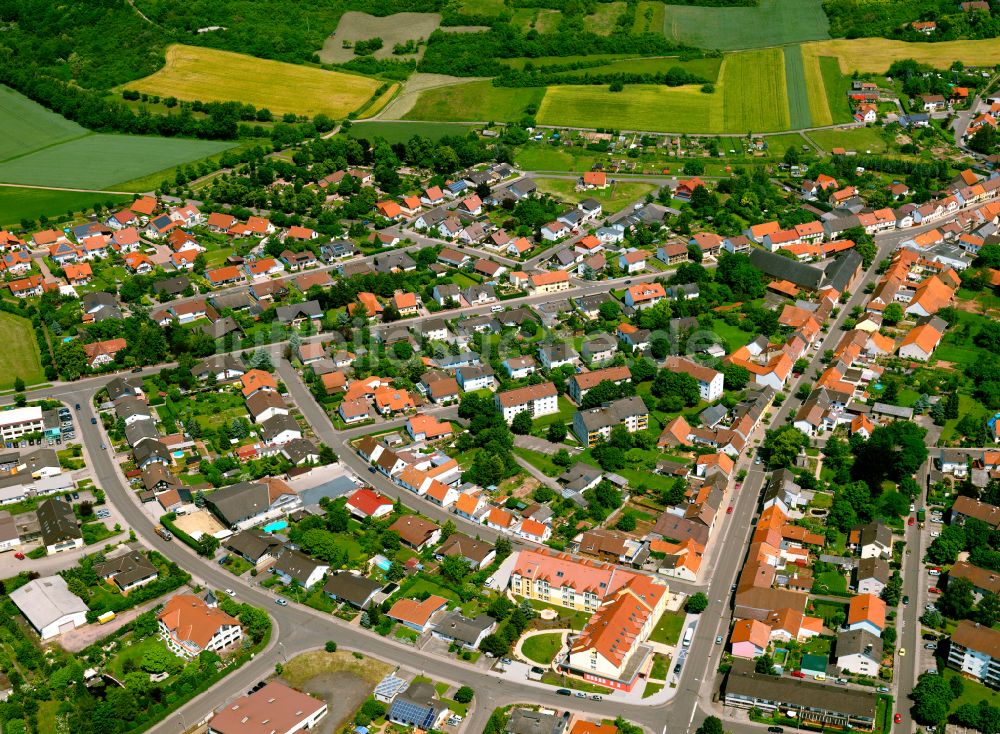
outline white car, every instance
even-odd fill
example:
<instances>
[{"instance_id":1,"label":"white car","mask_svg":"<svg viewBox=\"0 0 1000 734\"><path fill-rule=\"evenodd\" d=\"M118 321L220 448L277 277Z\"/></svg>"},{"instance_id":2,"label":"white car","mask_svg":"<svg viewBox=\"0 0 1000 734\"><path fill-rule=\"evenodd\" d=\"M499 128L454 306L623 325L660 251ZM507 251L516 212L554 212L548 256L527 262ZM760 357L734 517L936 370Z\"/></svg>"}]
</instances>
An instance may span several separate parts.
<instances>
[{"instance_id":1,"label":"white car","mask_svg":"<svg viewBox=\"0 0 1000 734\"><path fill-rule=\"evenodd\" d=\"M232 597L236 597L236 592L231 589L227 589L226 588L225 593Z\"/></svg>"},{"instance_id":2,"label":"white car","mask_svg":"<svg viewBox=\"0 0 1000 734\"><path fill-rule=\"evenodd\" d=\"M934 531L930 533L931 537L938 537L942 534L941 533L937 531Z\"/></svg>"}]
</instances>

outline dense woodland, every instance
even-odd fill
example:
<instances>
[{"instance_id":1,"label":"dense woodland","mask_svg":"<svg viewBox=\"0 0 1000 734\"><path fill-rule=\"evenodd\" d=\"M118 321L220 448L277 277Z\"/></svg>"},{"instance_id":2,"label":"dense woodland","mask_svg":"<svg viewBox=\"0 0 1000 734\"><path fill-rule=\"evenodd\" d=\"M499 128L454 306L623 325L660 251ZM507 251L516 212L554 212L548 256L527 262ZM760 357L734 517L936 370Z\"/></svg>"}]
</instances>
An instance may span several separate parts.
<instances>
[{"instance_id":1,"label":"dense woodland","mask_svg":"<svg viewBox=\"0 0 1000 734\"><path fill-rule=\"evenodd\" d=\"M897 0L891 3L880 0L824 0L823 8L830 20L830 36L851 38L868 37L886 37L909 41L932 42L965 38L976 39L993 38L1000 35L1000 16L979 11L968 13L962 11L958 0ZM929 36L914 30L908 25L916 20L937 22L937 30Z\"/></svg>"}]
</instances>

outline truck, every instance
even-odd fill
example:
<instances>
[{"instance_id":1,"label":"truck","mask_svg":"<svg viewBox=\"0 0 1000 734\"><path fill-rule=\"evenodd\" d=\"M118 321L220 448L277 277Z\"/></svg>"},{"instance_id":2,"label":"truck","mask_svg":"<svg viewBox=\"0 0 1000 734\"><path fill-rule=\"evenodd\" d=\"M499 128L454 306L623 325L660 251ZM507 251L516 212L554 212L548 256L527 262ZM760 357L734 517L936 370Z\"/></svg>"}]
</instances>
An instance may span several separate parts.
<instances>
[{"instance_id":1,"label":"truck","mask_svg":"<svg viewBox=\"0 0 1000 734\"><path fill-rule=\"evenodd\" d=\"M108 611L103 613L97 617L97 622L100 624L104 624L116 618L116 613L113 611Z\"/></svg>"},{"instance_id":2,"label":"truck","mask_svg":"<svg viewBox=\"0 0 1000 734\"><path fill-rule=\"evenodd\" d=\"M692 640L695 627L693 624L686 629L683 637L682 646L686 648L689 646Z\"/></svg>"},{"instance_id":3,"label":"truck","mask_svg":"<svg viewBox=\"0 0 1000 734\"><path fill-rule=\"evenodd\" d=\"M920 523L924 523L926 519L926 508L921 508L917 510L917 519Z\"/></svg>"}]
</instances>

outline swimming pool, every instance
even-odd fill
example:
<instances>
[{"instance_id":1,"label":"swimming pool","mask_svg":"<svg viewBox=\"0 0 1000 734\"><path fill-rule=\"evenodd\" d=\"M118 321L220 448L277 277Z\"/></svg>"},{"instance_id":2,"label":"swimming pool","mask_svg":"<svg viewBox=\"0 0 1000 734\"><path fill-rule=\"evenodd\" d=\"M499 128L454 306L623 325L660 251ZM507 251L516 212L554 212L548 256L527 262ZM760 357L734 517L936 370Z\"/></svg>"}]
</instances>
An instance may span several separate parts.
<instances>
[{"instance_id":1,"label":"swimming pool","mask_svg":"<svg viewBox=\"0 0 1000 734\"><path fill-rule=\"evenodd\" d=\"M267 524L262 529L264 532L271 533L277 532L283 530L288 527L288 522L284 520L278 520Z\"/></svg>"},{"instance_id":2,"label":"swimming pool","mask_svg":"<svg viewBox=\"0 0 1000 734\"><path fill-rule=\"evenodd\" d=\"M391 566L391 561L387 558L383 556L379 555L372 562L379 568L384 571L388 571Z\"/></svg>"},{"instance_id":3,"label":"swimming pool","mask_svg":"<svg viewBox=\"0 0 1000 734\"><path fill-rule=\"evenodd\" d=\"M172 457L176 459L179 459L184 457L185 453L183 450L177 450L173 452L172 453Z\"/></svg>"}]
</instances>

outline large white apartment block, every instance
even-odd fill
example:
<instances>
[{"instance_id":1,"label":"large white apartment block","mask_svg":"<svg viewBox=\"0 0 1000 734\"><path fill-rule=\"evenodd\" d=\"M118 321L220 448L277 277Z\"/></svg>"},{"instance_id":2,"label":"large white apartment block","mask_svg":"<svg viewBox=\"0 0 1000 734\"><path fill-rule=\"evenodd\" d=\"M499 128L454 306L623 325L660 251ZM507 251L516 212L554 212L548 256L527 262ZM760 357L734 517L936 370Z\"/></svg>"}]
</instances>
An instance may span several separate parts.
<instances>
[{"instance_id":1,"label":"large white apartment block","mask_svg":"<svg viewBox=\"0 0 1000 734\"><path fill-rule=\"evenodd\" d=\"M502 413L506 421L510 423L518 413L529 411L534 419L558 412L558 393L553 383L546 382L498 393L495 397L496 406Z\"/></svg>"},{"instance_id":2,"label":"large white apartment block","mask_svg":"<svg viewBox=\"0 0 1000 734\"><path fill-rule=\"evenodd\" d=\"M44 425L41 408L36 406L29 406L0 412L0 437L4 440L15 440L27 434L44 431Z\"/></svg>"}]
</instances>

